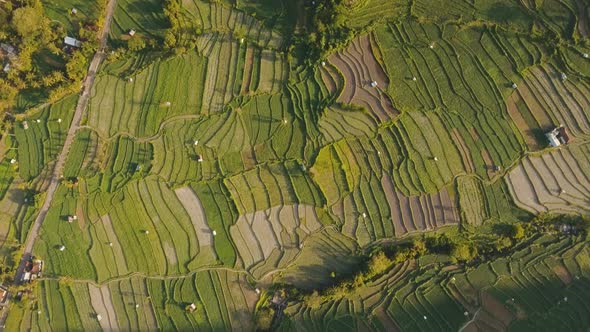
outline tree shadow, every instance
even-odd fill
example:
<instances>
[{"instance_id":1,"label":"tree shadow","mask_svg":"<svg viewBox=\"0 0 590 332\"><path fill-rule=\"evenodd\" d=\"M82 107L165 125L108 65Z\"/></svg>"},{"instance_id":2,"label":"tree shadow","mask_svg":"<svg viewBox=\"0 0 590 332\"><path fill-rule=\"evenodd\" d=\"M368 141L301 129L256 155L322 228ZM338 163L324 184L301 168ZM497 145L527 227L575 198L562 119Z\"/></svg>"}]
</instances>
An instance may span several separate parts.
<instances>
[{"instance_id":1,"label":"tree shadow","mask_svg":"<svg viewBox=\"0 0 590 332\"><path fill-rule=\"evenodd\" d=\"M487 17L497 22L509 24L521 24L531 20L531 17L521 9L518 5L501 2L497 2L490 6L486 13Z\"/></svg>"}]
</instances>

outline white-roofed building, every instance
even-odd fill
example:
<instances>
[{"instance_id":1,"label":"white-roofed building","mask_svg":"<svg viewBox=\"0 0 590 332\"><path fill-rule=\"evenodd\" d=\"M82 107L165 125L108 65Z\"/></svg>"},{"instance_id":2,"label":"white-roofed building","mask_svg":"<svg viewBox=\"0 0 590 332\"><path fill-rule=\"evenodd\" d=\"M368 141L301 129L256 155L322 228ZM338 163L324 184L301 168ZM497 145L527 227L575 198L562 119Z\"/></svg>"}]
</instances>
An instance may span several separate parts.
<instances>
[{"instance_id":1,"label":"white-roofed building","mask_svg":"<svg viewBox=\"0 0 590 332\"><path fill-rule=\"evenodd\" d=\"M69 46L76 47L78 48L81 47L81 42L78 40L72 37L66 36L64 39L64 43Z\"/></svg>"}]
</instances>

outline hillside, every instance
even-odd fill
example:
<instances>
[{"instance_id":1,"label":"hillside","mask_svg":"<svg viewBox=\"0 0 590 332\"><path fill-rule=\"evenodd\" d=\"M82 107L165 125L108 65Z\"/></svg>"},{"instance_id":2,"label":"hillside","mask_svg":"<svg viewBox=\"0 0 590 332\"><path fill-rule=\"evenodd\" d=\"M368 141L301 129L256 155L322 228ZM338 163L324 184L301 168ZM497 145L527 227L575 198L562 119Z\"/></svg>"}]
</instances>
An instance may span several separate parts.
<instances>
[{"instance_id":1,"label":"hillside","mask_svg":"<svg viewBox=\"0 0 590 332\"><path fill-rule=\"evenodd\" d=\"M0 316L0 325L7 330L91 330L472 331L584 331L590 328L589 290L590 282L590 57L590 5L580 0L261 0L29 0L0 2L0 133L0 280L10 293Z\"/></svg>"}]
</instances>

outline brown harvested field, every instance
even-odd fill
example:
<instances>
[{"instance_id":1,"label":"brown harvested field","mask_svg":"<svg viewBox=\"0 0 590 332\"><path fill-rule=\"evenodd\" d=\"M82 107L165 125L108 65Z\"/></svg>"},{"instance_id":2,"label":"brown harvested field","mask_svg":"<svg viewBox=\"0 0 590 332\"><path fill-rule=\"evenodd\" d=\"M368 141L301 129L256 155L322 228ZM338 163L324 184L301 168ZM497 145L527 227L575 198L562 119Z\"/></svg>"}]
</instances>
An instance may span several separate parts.
<instances>
[{"instance_id":1,"label":"brown harvested field","mask_svg":"<svg viewBox=\"0 0 590 332\"><path fill-rule=\"evenodd\" d=\"M590 108L590 101L587 96L590 94L590 88L585 84L576 82L569 80L562 82L560 78L561 71L551 65L535 67L525 78L532 91L531 98L536 99L542 109L550 114L553 124L562 124L567 127L572 136L577 136L590 134L590 116L587 110ZM536 114L535 109L531 109L532 114Z\"/></svg>"},{"instance_id":2,"label":"brown harvested field","mask_svg":"<svg viewBox=\"0 0 590 332\"><path fill-rule=\"evenodd\" d=\"M474 173L475 171L474 165L470 154L466 144L464 140L458 130L455 127L451 132L451 136L454 141L458 143L458 149L462 159L466 172L470 173Z\"/></svg>"},{"instance_id":3,"label":"brown harvested field","mask_svg":"<svg viewBox=\"0 0 590 332\"><path fill-rule=\"evenodd\" d=\"M254 150L252 149L247 149L243 151L242 152L242 160L244 164L244 167L246 170L254 168L258 162L257 162Z\"/></svg>"},{"instance_id":4,"label":"brown harvested field","mask_svg":"<svg viewBox=\"0 0 590 332\"><path fill-rule=\"evenodd\" d=\"M480 137L478 133L476 128L475 127L471 127L470 129L469 127L469 132L473 140L476 141L480 140Z\"/></svg>"},{"instance_id":5,"label":"brown harvested field","mask_svg":"<svg viewBox=\"0 0 590 332\"><path fill-rule=\"evenodd\" d=\"M518 95L523 104L523 108L526 108L528 112L536 121L541 129L548 129L554 125L553 121L550 115L550 111L542 104L541 99L536 96L540 92L535 88L533 79L529 78L529 76L534 74L528 74L521 83L517 90ZM519 112L524 112L524 110L520 108ZM520 100L514 100L517 102Z\"/></svg>"},{"instance_id":6,"label":"brown harvested field","mask_svg":"<svg viewBox=\"0 0 590 332\"><path fill-rule=\"evenodd\" d=\"M162 242L162 246L168 263L171 265L176 265L178 262L176 252L173 246L168 242Z\"/></svg>"},{"instance_id":7,"label":"brown harvested field","mask_svg":"<svg viewBox=\"0 0 590 332\"><path fill-rule=\"evenodd\" d=\"M497 321L501 322L503 326L507 327L515 318L513 314L501 303L491 295L484 291L482 291L480 296L482 308L487 312L491 314Z\"/></svg>"},{"instance_id":8,"label":"brown harvested field","mask_svg":"<svg viewBox=\"0 0 590 332\"><path fill-rule=\"evenodd\" d=\"M102 318L99 322L101 327L104 331L115 331L119 330L119 328L115 311L110 295L109 288L105 285L99 288L91 284L88 284L91 302L96 314L102 316Z\"/></svg>"},{"instance_id":9,"label":"brown harvested field","mask_svg":"<svg viewBox=\"0 0 590 332\"><path fill-rule=\"evenodd\" d=\"M557 150L539 157L528 157L519 165L510 172L506 178L507 184L517 206L534 213L545 212L578 213L590 213L590 173L587 168L588 162L585 149L580 151L572 147L574 153L568 149Z\"/></svg>"},{"instance_id":10,"label":"brown harvested field","mask_svg":"<svg viewBox=\"0 0 590 332\"><path fill-rule=\"evenodd\" d=\"M319 230L322 226L318 220L314 207L303 205L286 205L246 214L240 216L235 224L230 227L230 234L237 248L238 253L247 269L272 256L273 252L280 253L281 259L290 260L292 255L283 255L286 251L293 250L298 251L301 243L309 235Z\"/></svg>"},{"instance_id":11,"label":"brown harvested field","mask_svg":"<svg viewBox=\"0 0 590 332\"><path fill-rule=\"evenodd\" d=\"M386 174L382 176L381 182L390 208L395 235L400 236L413 231L420 231L430 229L434 229L446 225L459 223L459 215L456 203L449 195L446 188L434 194L406 197L401 193L396 191L391 178Z\"/></svg>"},{"instance_id":12,"label":"brown harvested field","mask_svg":"<svg viewBox=\"0 0 590 332\"><path fill-rule=\"evenodd\" d=\"M322 79L324 83L330 94L334 94L338 92L344 86L344 82L340 73L336 69L336 68L328 64L326 66L322 67L320 71Z\"/></svg>"},{"instance_id":13,"label":"brown harvested field","mask_svg":"<svg viewBox=\"0 0 590 332\"><path fill-rule=\"evenodd\" d=\"M203 207L195 192L189 187L175 189L175 193L182 205L189 215L195 231L200 247L212 246L213 242L213 236L212 231L208 225Z\"/></svg>"},{"instance_id":14,"label":"brown harvested field","mask_svg":"<svg viewBox=\"0 0 590 332\"><path fill-rule=\"evenodd\" d=\"M534 132L535 128L530 127L526 122L519 110L517 104L523 102L519 94L514 92L507 100L507 106L508 112L511 118L521 133L529 149L535 151L541 149L535 137Z\"/></svg>"},{"instance_id":15,"label":"brown harvested field","mask_svg":"<svg viewBox=\"0 0 590 332\"><path fill-rule=\"evenodd\" d=\"M486 311L480 310L474 318L473 323L476 328L476 331L484 331L488 332L497 331L499 332L508 330L506 326L492 314Z\"/></svg>"},{"instance_id":16,"label":"brown harvested field","mask_svg":"<svg viewBox=\"0 0 590 332\"><path fill-rule=\"evenodd\" d=\"M492 178L494 174L494 165L495 165L489 152L487 149L482 149L480 152L485 164L485 169L486 167L488 178Z\"/></svg>"},{"instance_id":17,"label":"brown harvested field","mask_svg":"<svg viewBox=\"0 0 590 332\"><path fill-rule=\"evenodd\" d=\"M383 69L373 54L369 35L365 35L356 39L343 51L334 54L329 57L328 61L335 66L344 75L345 81L343 90L338 99L339 102L355 104L366 108L377 116L382 121L386 121L395 117L399 113L394 108L391 100L385 92L387 89L389 82ZM377 87L372 87L370 83L374 81L377 82Z\"/></svg>"},{"instance_id":18,"label":"brown harvested field","mask_svg":"<svg viewBox=\"0 0 590 332\"><path fill-rule=\"evenodd\" d=\"M400 331L397 325L394 320L390 317L386 310L382 307L380 307L375 310L375 314L378 320L382 323L385 328L386 331L393 332Z\"/></svg>"},{"instance_id":19,"label":"brown harvested field","mask_svg":"<svg viewBox=\"0 0 590 332\"><path fill-rule=\"evenodd\" d=\"M254 54L253 49L252 47L248 47L246 51L246 56L244 68L244 74L242 82L241 91L242 94L246 94L250 92L249 89L250 83L252 78L253 66Z\"/></svg>"},{"instance_id":20,"label":"brown harvested field","mask_svg":"<svg viewBox=\"0 0 590 332\"><path fill-rule=\"evenodd\" d=\"M561 265L556 265L553 269L554 272L565 285L568 285L574 280L569 272L565 267L566 266L559 264Z\"/></svg>"}]
</instances>

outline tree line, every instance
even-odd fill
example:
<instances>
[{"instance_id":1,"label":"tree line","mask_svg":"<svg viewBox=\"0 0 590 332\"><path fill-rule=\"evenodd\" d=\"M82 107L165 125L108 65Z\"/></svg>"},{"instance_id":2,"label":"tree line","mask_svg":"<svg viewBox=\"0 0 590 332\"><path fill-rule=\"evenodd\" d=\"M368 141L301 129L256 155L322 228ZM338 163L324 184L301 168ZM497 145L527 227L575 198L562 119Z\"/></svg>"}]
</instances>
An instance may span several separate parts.
<instances>
[{"instance_id":1,"label":"tree line","mask_svg":"<svg viewBox=\"0 0 590 332\"><path fill-rule=\"evenodd\" d=\"M65 49L63 41L67 33L64 25L60 22L50 20L45 14L44 8L40 0L13 0L0 3L0 42L15 47L15 54L10 56L6 54L0 62L3 68L6 63L11 64L7 72L0 72L0 111L4 112L14 106L18 94L27 91L34 92L41 95L44 100L51 103L79 90L87 69L88 59L95 51L98 45L98 32L103 20L79 20L76 38L82 41L82 47L78 49ZM98 6L102 11L106 6L106 0L97 0Z\"/></svg>"}]
</instances>

